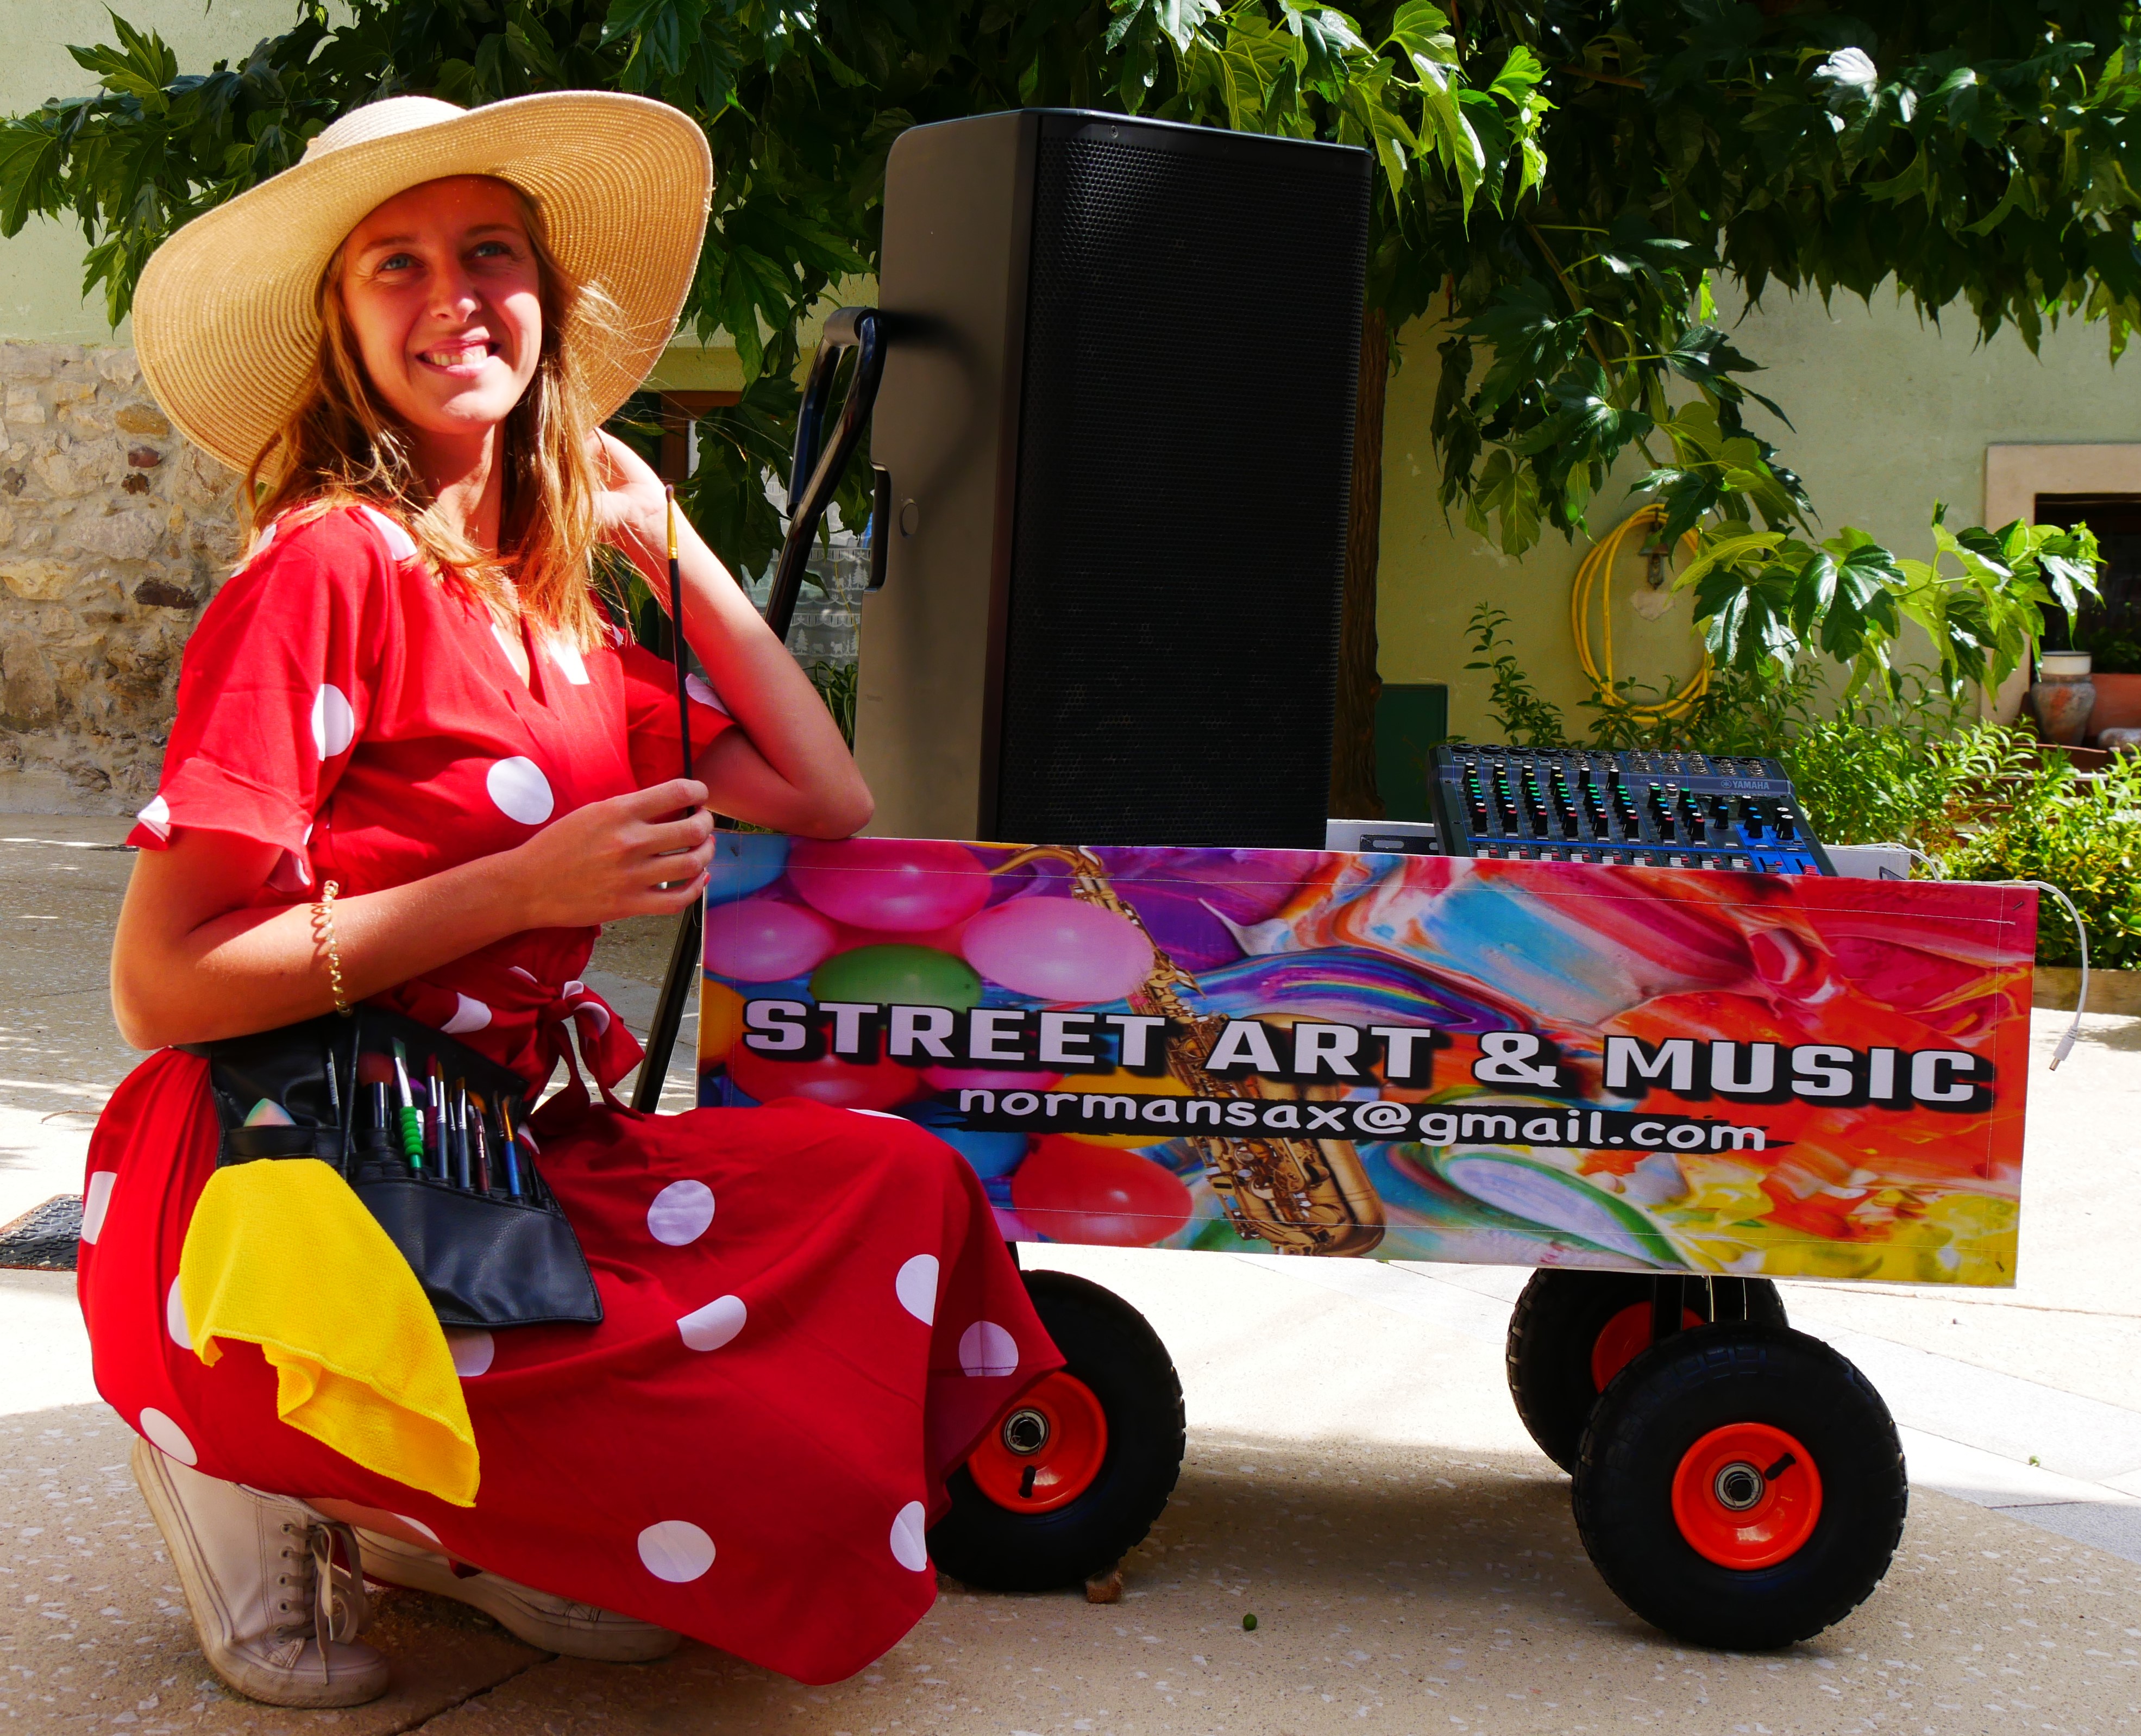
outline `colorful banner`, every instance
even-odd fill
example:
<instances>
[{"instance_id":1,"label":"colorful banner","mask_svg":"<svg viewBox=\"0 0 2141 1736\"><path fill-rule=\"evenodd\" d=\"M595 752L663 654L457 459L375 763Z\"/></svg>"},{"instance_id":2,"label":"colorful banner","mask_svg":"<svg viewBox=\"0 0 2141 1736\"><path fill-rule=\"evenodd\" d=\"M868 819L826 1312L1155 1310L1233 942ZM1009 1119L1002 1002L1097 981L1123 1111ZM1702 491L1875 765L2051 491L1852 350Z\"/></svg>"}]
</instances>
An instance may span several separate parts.
<instances>
[{"instance_id":1,"label":"colorful banner","mask_svg":"<svg viewBox=\"0 0 2141 1736\"><path fill-rule=\"evenodd\" d=\"M1330 852L805 840L733 833L722 837L706 911L699 1063L701 1104L748 1105L792 1095L913 1120L944 1138L972 1164L1011 1239L1982 1285L2014 1282L2036 900L2024 889Z\"/></svg>"}]
</instances>

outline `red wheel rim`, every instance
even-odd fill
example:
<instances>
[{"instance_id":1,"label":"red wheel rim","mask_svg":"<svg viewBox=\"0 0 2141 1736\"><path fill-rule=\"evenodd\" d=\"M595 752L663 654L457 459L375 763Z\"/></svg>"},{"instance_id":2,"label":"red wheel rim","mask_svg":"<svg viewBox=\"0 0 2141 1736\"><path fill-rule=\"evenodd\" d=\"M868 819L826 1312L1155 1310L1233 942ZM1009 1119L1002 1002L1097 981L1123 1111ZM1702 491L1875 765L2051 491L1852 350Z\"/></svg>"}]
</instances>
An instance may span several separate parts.
<instances>
[{"instance_id":1,"label":"red wheel rim","mask_svg":"<svg viewBox=\"0 0 2141 1736\"><path fill-rule=\"evenodd\" d=\"M1787 1560L1805 1544L1819 1519L1823 1502L1821 1479L1812 1456L1793 1435L1767 1424L1743 1422L1714 1429L1697 1440L1685 1453L1674 1476L1671 1498L1674 1517L1684 1540L1705 1559L1726 1568L1750 1571Z\"/></svg>"},{"instance_id":2,"label":"red wheel rim","mask_svg":"<svg viewBox=\"0 0 2141 1736\"><path fill-rule=\"evenodd\" d=\"M1056 1510L1079 1498L1091 1485L1105 1462L1108 1439L1106 1420L1100 1403L1085 1383L1060 1370L1046 1376L1003 1410L966 1464L976 1485L989 1500L1008 1511L1039 1514Z\"/></svg>"},{"instance_id":3,"label":"red wheel rim","mask_svg":"<svg viewBox=\"0 0 2141 1736\"><path fill-rule=\"evenodd\" d=\"M1601 1330L1593 1344L1590 1361L1594 1388L1602 1393L1615 1376L1651 1344L1652 1304L1643 1302L1629 1304L1614 1314ZM1682 1309L1681 1329L1691 1329L1705 1324L1701 1317L1691 1309Z\"/></svg>"}]
</instances>

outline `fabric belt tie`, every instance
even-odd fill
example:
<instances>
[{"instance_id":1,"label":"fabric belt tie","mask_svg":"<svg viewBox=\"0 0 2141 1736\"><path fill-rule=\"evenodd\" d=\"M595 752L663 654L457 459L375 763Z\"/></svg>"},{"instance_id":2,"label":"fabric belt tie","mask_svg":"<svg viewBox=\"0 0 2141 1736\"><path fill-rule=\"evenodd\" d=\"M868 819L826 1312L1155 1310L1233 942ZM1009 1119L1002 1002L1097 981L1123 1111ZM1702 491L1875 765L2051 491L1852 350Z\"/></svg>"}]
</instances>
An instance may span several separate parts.
<instances>
[{"instance_id":1,"label":"fabric belt tie","mask_svg":"<svg viewBox=\"0 0 2141 1736\"><path fill-rule=\"evenodd\" d=\"M613 1008L580 979L549 985L520 966L495 966L480 960L464 960L455 968L453 988L417 979L377 998L378 1002L458 1038L521 1075L535 1089L549 1078L568 1050L568 1027L578 1036L580 1055L599 1086L612 1087L640 1063L644 1050Z\"/></svg>"}]
</instances>

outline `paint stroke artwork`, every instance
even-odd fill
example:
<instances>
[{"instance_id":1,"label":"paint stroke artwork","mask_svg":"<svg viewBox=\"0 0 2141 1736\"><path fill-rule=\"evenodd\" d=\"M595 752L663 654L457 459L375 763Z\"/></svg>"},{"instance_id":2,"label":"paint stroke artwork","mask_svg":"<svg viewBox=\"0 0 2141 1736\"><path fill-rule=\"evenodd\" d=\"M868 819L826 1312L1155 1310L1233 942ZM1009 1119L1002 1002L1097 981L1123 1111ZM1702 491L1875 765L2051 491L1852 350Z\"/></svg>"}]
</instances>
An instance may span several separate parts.
<instances>
[{"instance_id":1,"label":"paint stroke artwork","mask_svg":"<svg viewBox=\"0 0 2141 1736\"><path fill-rule=\"evenodd\" d=\"M956 1147L979 1176L1009 1239L1977 1286L2014 1282L2035 904L2024 889L1320 851L1004 845L722 834L707 900L698 1067L701 1104L743 1107L790 1096L913 1120Z\"/></svg>"}]
</instances>

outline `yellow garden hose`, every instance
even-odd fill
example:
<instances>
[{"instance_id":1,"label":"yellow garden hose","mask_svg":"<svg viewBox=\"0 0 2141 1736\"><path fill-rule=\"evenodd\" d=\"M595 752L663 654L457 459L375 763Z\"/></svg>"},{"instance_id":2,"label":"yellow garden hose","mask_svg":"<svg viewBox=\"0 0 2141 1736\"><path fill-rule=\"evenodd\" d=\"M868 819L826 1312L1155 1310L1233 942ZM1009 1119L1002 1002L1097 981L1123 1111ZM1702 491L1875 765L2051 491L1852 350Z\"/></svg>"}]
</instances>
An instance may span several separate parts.
<instances>
[{"instance_id":1,"label":"yellow garden hose","mask_svg":"<svg viewBox=\"0 0 2141 1736\"><path fill-rule=\"evenodd\" d=\"M1653 530L1665 521L1665 508L1653 504L1637 510L1595 545L1578 565L1571 593L1571 624L1578 663L1594 688L1597 703L1644 722L1677 720L1690 714L1710 683L1711 663L1706 649L1699 671L1683 690L1660 701L1637 703L1628 700L1615 688L1610 582L1613 564L1629 536ZM1594 658L1590 640L1590 607L1594 587L1597 592L1602 632L1602 659ZM1681 538L1681 549L1692 554L1697 542L1691 530Z\"/></svg>"}]
</instances>

